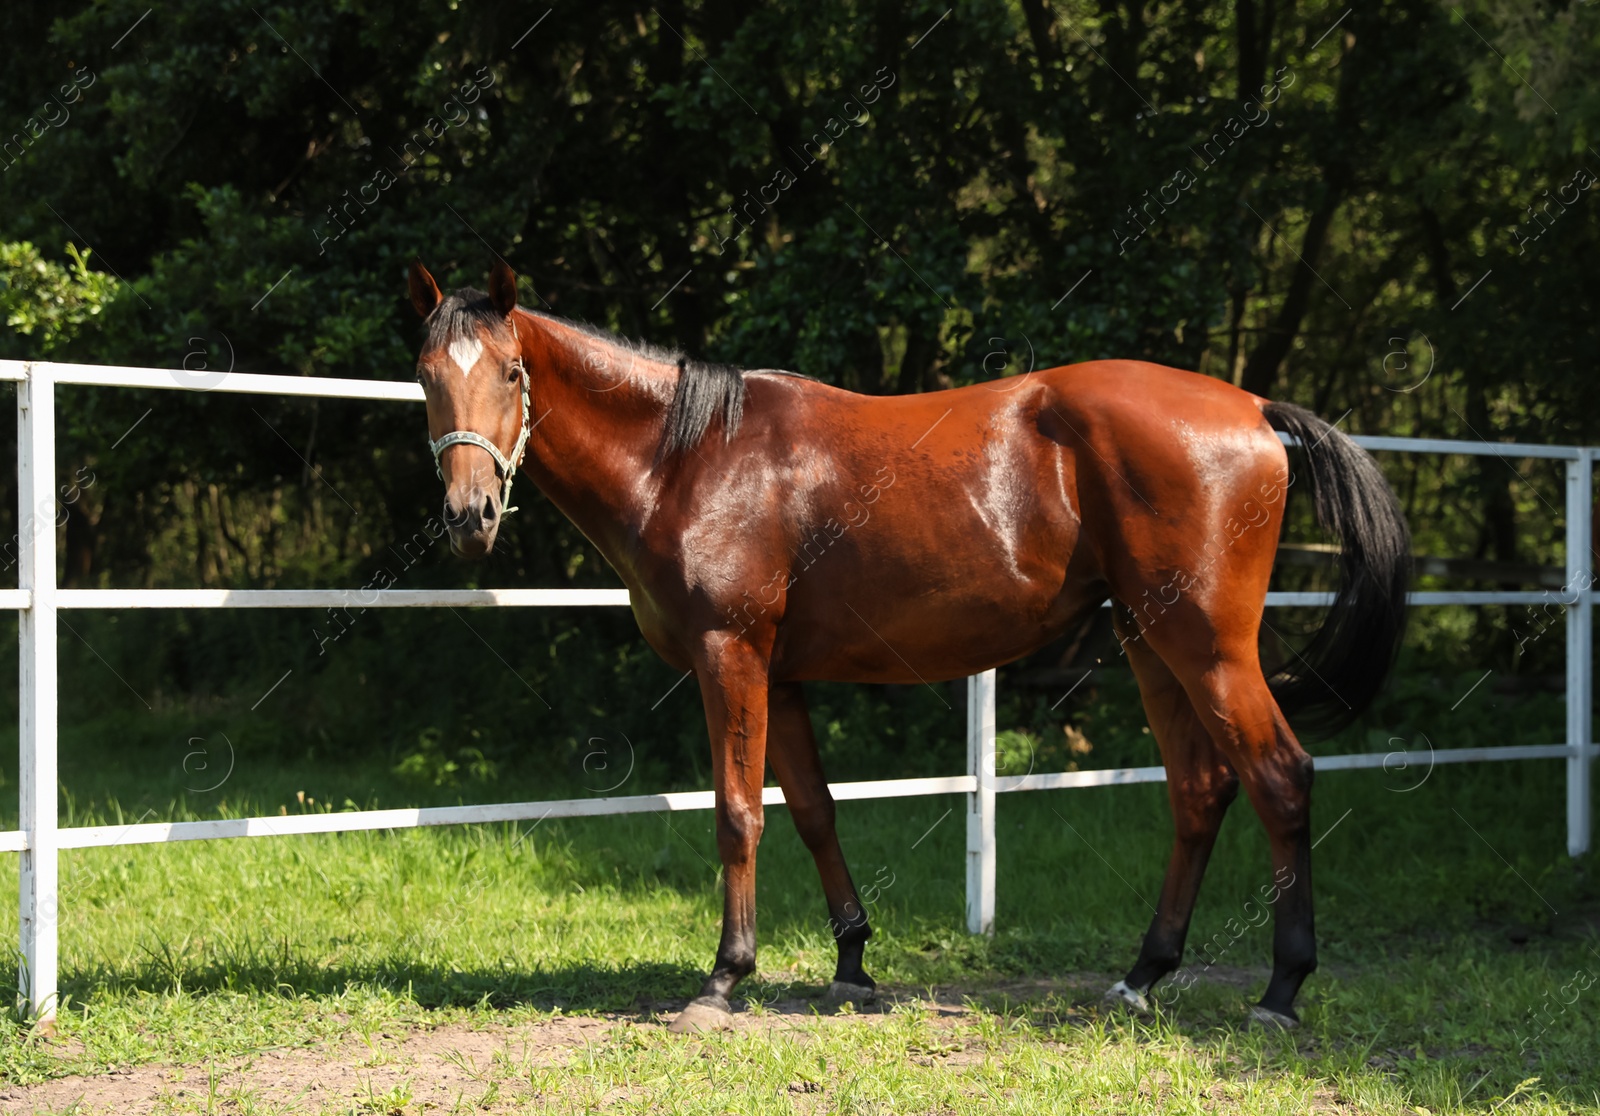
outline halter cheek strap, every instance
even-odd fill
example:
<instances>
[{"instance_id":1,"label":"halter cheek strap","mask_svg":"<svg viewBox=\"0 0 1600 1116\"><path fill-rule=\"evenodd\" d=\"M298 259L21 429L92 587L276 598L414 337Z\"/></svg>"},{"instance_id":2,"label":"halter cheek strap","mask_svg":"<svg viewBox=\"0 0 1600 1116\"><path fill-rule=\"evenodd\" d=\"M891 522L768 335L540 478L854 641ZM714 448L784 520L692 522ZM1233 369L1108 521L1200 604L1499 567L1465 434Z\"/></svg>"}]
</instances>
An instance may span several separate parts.
<instances>
[{"instance_id":1,"label":"halter cheek strap","mask_svg":"<svg viewBox=\"0 0 1600 1116\"><path fill-rule=\"evenodd\" d=\"M435 459L437 473L443 480L441 457L442 452L451 445L470 444L486 450L495 462L497 474L502 480L502 515L507 515L519 509L510 505L512 485L516 472L522 461L531 432L530 421L530 378L522 361L519 357L516 364L520 374L521 398L521 416L517 441L510 455L504 455L494 443L476 432L461 430L446 433L437 440L428 439L428 444Z\"/></svg>"}]
</instances>

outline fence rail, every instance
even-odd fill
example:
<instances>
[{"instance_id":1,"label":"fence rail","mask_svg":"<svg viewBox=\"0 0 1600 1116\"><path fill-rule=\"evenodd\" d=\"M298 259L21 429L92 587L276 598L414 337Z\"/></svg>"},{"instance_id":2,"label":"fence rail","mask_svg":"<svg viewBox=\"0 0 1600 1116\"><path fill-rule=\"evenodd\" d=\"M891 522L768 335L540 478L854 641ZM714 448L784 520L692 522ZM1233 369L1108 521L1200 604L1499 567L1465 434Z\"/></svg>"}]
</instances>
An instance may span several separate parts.
<instances>
[{"instance_id":1,"label":"fence rail","mask_svg":"<svg viewBox=\"0 0 1600 1116\"><path fill-rule=\"evenodd\" d=\"M43 1021L55 1015L58 971L58 855L61 850L174 842L712 809L711 791L431 808L398 809L63 828L59 827L57 763L57 614L62 609L171 609L493 607L618 607L630 604L622 589L365 590L361 589L232 590L63 590L56 587L55 386L66 385L182 390L421 403L421 387L407 383L0 360L0 380L17 382L19 529L19 585L0 592L0 606L19 613L19 829L0 833L0 850L21 855L19 1009ZM1587 571L1594 448L1382 437L1356 437L1368 450L1565 460L1566 464L1566 589L1556 591L1413 592L1411 605L1559 605L1567 615L1567 740L1561 744L1429 750L1430 764L1564 758L1567 766L1568 852L1575 856L1589 849L1591 823L1592 707L1592 580ZM996 773L996 677L992 670L968 679L968 771L964 775L829 784L835 799L843 801L946 794L966 795L967 923L971 933L992 933L995 920L995 796L1000 793L1083 788L1165 781L1161 766L1003 776ZM1317 770L1385 769L1398 753L1316 756ZM1331 593L1275 592L1266 597L1269 607L1327 605ZM780 788L764 789L764 804L782 804Z\"/></svg>"}]
</instances>

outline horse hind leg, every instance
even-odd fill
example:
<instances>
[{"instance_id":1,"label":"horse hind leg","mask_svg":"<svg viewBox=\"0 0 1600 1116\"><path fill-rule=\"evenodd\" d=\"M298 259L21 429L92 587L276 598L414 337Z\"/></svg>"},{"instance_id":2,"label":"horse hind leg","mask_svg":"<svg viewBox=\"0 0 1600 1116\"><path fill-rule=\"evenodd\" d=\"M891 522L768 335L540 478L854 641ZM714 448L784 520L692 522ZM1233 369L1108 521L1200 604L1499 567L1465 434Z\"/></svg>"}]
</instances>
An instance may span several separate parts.
<instances>
[{"instance_id":1,"label":"horse hind leg","mask_svg":"<svg viewBox=\"0 0 1600 1116\"><path fill-rule=\"evenodd\" d=\"M1305 979L1317 968L1311 867L1310 798L1315 763L1299 744L1274 702L1271 706L1277 747L1259 760L1247 780L1247 791L1270 836L1274 873L1270 894L1276 906L1274 930L1274 968L1266 990L1251 1014L1256 1021L1290 1028L1299 1022L1293 1004Z\"/></svg>"},{"instance_id":2,"label":"horse hind leg","mask_svg":"<svg viewBox=\"0 0 1600 1116\"><path fill-rule=\"evenodd\" d=\"M1267 988L1251 1015L1258 1021L1293 1027L1299 1022L1293 1004L1303 982L1317 967L1311 876L1310 805L1314 764L1288 726L1266 682L1257 659L1253 638L1217 639L1214 634L1193 632L1180 639L1176 624L1171 630L1147 632L1166 641L1158 647L1187 691L1200 720L1233 770L1268 834L1274 877L1258 890L1264 904L1274 907L1274 968Z\"/></svg>"},{"instance_id":3,"label":"horse hind leg","mask_svg":"<svg viewBox=\"0 0 1600 1116\"><path fill-rule=\"evenodd\" d=\"M1179 968L1197 896L1222 821L1238 790L1238 780L1202 723L1186 690L1163 660L1142 640L1130 618L1119 608L1115 619L1138 682L1142 701L1167 772L1169 801L1174 822L1174 843L1156 910L1133 968L1107 992L1106 999L1147 1011L1153 985Z\"/></svg>"}]
</instances>

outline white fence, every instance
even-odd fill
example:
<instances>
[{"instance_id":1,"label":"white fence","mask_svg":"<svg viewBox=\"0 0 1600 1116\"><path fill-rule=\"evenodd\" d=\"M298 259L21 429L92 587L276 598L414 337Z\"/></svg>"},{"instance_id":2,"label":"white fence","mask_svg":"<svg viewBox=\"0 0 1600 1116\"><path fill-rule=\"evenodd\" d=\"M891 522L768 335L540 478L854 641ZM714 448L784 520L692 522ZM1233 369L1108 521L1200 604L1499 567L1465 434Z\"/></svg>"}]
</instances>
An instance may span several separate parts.
<instances>
[{"instance_id":1,"label":"white fence","mask_svg":"<svg viewBox=\"0 0 1600 1116\"><path fill-rule=\"evenodd\" d=\"M58 855L61 850L201 839L255 837L713 808L712 791L569 800L165 823L59 828L57 764L57 613L61 609L506 606L510 607L627 606L625 590L387 590L357 594L357 590L61 590L56 587L55 385L60 384L195 390L307 397L423 402L421 386L406 383L0 361L0 379L18 383L19 589L0 591L0 607L19 610L19 830L0 833L0 851L20 852L20 1010L46 1021L55 1013L58 963ZM1587 851L1590 838L1592 592L1588 572L1593 457L1600 449L1369 437L1356 440L1373 450L1546 458L1566 460L1566 588L1555 600L1567 613L1567 741L1561 744L1434 750L1435 764L1563 757L1567 765L1568 850L1573 856ZM969 679L968 772L958 776L831 784L834 797L840 801L958 793L967 795L967 917L972 933L992 933L995 913L995 793L1164 781L1161 766L999 777L995 773L995 674L991 671ZM1412 604L1552 604L1549 592L1416 592ZM1359 754L1316 757L1318 771L1382 767L1390 756ZM1268 605L1319 605L1330 600L1324 593L1271 593ZM781 789L766 788L764 803L783 803Z\"/></svg>"}]
</instances>

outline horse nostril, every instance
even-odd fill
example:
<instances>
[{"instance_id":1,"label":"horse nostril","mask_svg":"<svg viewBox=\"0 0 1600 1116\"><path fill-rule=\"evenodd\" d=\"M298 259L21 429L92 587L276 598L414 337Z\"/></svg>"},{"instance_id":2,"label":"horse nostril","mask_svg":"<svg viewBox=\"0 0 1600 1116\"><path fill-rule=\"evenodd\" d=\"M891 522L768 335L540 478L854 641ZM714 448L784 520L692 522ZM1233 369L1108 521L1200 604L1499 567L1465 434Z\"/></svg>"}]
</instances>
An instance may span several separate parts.
<instances>
[{"instance_id":1,"label":"horse nostril","mask_svg":"<svg viewBox=\"0 0 1600 1116\"><path fill-rule=\"evenodd\" d=\"M496 517L497 512L492 496L485 496L481 515L482 519L485 524L492 523Z\"/></svg>"},{"instance_id":2,"label":"horse nostril","mask_svg":"<svg viewBox=\"0 0 1600 1116\"><path fill-rule=\"evenodd\" d=\"M447 498L444 505L443 515L447 526L453 528L460 528L467 522L468 514L465 510L457 514Z\"/></svg>"}]
</instances>

